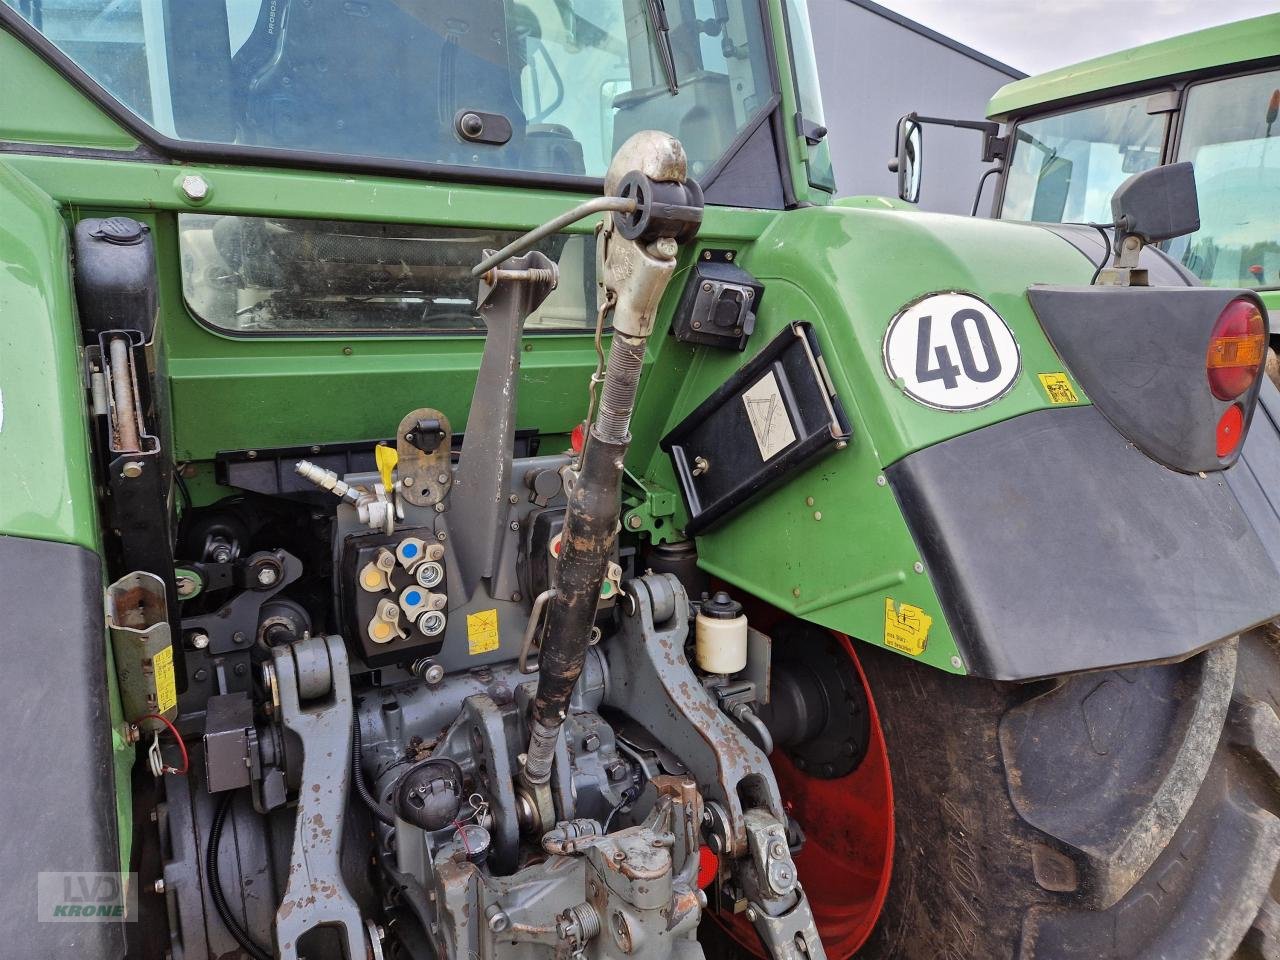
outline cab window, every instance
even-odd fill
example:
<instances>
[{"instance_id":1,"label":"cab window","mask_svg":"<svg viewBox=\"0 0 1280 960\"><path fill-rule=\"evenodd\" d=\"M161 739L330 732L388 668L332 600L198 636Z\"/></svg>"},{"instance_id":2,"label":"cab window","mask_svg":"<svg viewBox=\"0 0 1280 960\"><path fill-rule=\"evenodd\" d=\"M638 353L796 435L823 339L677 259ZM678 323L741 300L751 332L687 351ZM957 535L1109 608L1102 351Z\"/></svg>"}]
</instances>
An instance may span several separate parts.
<instances>
[{"instance_id":1,"label":"cab window","mask_svg":"<svg viewBox=\"0 0 1280 960\"><path fill-rule=\"evenodd\" d=\"M191 0L163 3L146 0L0 0L46 37L133 115L166 137L198 143L305 152L326 158L380 159L538 174L601 177L617 147L636 131L658 128L682 139L695 177L712 168L774 94L759 0L688 0L666 4L668 31L661 36L645 3L634 0ZM674 93L659 59L668 43L678 92Z\"/></svg>"},{"instance_id":2,"label":"cab window","mask_svg":"<svg viewBox=\"0 0 1280 960\"><path fill-rule=\"evenodd\" d=\"M1280 288L1280 120L1280 69L1267 72L1204 82L1187 89L1176 159L1194 163L1202 229L1170 244L1170 250L1206 283L1224 287Z\"/></svg>"},{"instance_id":3,"label":"cab window","mask_svg":"<svg viewBox=\"0 0 1280 960\"><path fill-rule=\"evenodd\" d=\"M1132 174L1151 168L1160 163L1165 127L1164 115L1147 113L1145 95L1021 123L1016 126L1001 212L1002 219L1049 222L1110 222L1110 199L1116 188Z\"/></svg>"}]
</instances>

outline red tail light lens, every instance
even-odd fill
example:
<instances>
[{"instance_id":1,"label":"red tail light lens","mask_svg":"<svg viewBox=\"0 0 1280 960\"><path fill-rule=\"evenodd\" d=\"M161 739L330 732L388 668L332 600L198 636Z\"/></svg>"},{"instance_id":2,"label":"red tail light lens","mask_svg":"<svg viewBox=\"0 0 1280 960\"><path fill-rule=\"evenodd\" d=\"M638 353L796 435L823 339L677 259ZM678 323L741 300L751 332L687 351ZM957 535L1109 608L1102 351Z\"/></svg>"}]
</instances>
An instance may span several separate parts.
<instances>
[{"instance_id":1,"label":"red tail light lens","mask_svg":"<svg viewBox=\"0 0 1280 960\"><path fill-rule=\"evenodd\" d=\"M1218 458L1224 458L1233 454L1239 445L1244 432L1244 417L1242 407L1238 404L1232 404L1223 414L1218 422L1216 436L1216 450Z\"/></svg>"},{"instance_id":2,"label":"red tail light lens","mask_svg":"<svg viewBox=\"0 0 1280 960\"><path fill-rule=\"evenodd\" d=\"M1231 301L1221 313L1211 333L1206 358L1207 377L1212 394L1220 400L1232 400L1248 390L1260 373L1266 352L1266 325L1260 312L1253 302L1244 298Z\"/></svg>"}]
</instances>

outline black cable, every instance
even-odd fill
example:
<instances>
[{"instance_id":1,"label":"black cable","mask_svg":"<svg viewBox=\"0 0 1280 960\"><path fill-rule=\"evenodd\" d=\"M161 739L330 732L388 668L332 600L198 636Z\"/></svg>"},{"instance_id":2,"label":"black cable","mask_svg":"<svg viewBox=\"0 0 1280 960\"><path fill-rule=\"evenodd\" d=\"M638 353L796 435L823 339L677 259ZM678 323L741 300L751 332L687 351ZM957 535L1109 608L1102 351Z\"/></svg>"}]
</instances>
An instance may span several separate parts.
<instances>
[{"instance_id":1,"label":"black cable","mask_svg":"<svg viewBox=\"0 0 1280 960\"><path fill-rule=\"evenodd\" d=\"M1002 165L997 164L987 169L981 176L977 188L971 212L971 216L976 217L980 203L985 183L988 177L995 173L1000 172L1004 169Z\"/></svg>"},{"instance_id":2,"label":"black cable","mask_svg":"<svg viewBox=\"0 0 1280 960\"><path fill-rule=\"evenodd\" d=\"M1090 281L1090 285L1096 283L1101 271L1112 255L1112 245L1110 236L1106 231L1116 225L1114 223L1102 224L1091 222L1087 225L1098 230L1103 239L1105 246L1105 252L1104 256L1098 265Z\"/></svg>"},{"instance_id":3,"label":"black cable","mask_svg":"<svg viewBox=\"0 0 1280 960\"><path fill-rule=\"evenodd\" d=\"M174 474L175 484L183 502L183 513L189 512L192 508L192 499L185 480L182 475L182 470L185 464L175 465Z\"/></svg>"},{"instance_id":4,"label":"black cable","mask_svg":"<svg viewBox=\"0 0 1280 960\"><path fill-rule=\"evenodd\" d=\"M209 833L206 851L206 875L211 898L224 925L243 950L255 960L271 960L271 954L253 941L231 913L221 885L218 861L218 854L222 830L236 791L226 791L220 798Z\"/></svg>"},{"instance_id":5,"label":"black cable","mask_svg":"<svg viewBox=\"0 0 1280 960\"><path fill-rule=\"evenodd\" d=\"M353 728L351 762L352 766L352 776L357 794L378 820L388 826L395 827L395 818L387 812L370 792L365 782L361 759L361 733L358 714L353 712Z\"/></svg>"}]
</instances>

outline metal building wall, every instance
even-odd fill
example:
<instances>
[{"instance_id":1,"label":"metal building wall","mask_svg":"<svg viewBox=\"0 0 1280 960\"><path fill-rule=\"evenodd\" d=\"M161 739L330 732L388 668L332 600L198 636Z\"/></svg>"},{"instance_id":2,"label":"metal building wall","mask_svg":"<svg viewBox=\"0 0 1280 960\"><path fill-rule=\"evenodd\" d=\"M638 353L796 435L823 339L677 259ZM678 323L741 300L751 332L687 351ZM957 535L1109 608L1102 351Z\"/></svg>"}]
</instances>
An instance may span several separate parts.
<instances>
[{"instance_id":1,"label":"metal building wall","mask_svg":"<svg viewBox=\"0 0 1280 960\"><path fill-rule=\"evenodd\" d=\"M1024 74L891 12L869 0L808 0L838 195L894 195L897 178L886 168L893 151L897 118L913 110L921 115L983 120L987 102L996 89ZM924 128L924 166L920 208L939 212L969 214L980 172L980 133L930 125ZM979 213L988 214L994 177L988 179Z\"/></svg>"}]
</instances>

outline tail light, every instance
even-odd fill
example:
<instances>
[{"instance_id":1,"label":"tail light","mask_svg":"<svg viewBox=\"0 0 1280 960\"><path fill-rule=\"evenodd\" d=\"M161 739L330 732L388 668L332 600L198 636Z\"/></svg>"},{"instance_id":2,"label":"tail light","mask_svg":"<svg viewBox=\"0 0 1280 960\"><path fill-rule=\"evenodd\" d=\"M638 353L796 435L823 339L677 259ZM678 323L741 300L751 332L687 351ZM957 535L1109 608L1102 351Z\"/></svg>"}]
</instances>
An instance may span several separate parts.
<instances>
[{"instance_id":1,"label":"tail light","mask_svg":"<svg viewBox=\"0 0 1280 960\"><path fill-rule=\"evenodd\" d=\"M1242 298L1230 301L1220 314L1210 336L1206 357L1206 371L1211 392L1217 399L1227 401L1235 399L1251 387L1261 372L1267 344L1266 324L1258 308L1252 301ZM1231 411L1227 410L1219 424L1219 448L1222 443L1222 427Z\"/></svg>"}]
</instances>

